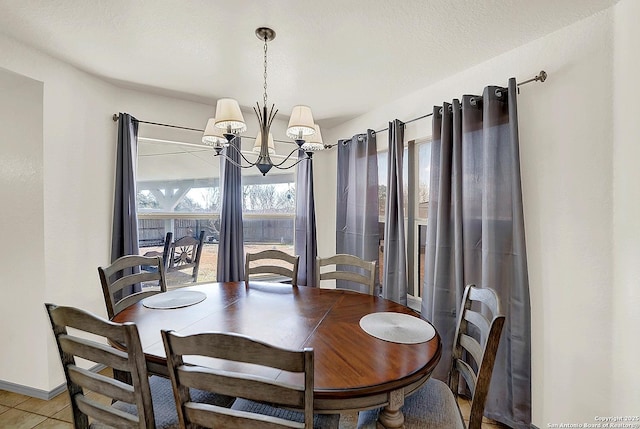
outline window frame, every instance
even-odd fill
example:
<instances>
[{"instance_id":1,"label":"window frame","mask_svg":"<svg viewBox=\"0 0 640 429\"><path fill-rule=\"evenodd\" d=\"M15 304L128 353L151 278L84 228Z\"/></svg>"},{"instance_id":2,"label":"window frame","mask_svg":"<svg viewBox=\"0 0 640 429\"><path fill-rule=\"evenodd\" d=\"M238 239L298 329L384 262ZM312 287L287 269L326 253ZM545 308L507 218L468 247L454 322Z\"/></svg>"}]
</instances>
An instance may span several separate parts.
<instances>
[{"instance_id":1,"label":"window frame","mask_svg":"<svg viewBox=\"0 0 640 429\"><path fill-rule=\"evenodd\" d=\"M243 228L246 228L245 220L273 220L286 219L291 221L291 241L286 243L291 249L291 254L295 245L295 210L297 167L292 166L287 173L272 174L265 178L261 175L255 174L245 174L246 169L241 169L242 175L243 196L244 198L244 186L275 184L288 184L294 193L293 206L290 212L255 212L243 210ZM220 171L208 177L199 179L172 179L140 180L136 176L137 198L139 193L146 190L152 194L161 188L163 193L170 192L174 188L173 184L179 184L178 188L182 195L174 201L174 209L184 200L193 188L219 188L222 194L221 186ZM136 204L138 220L165 220L164 233L175 229L176 220L201 220L215 222L220 220L220 209L197 211L168 211L167 209L141 208ZM190 147L195 146L204 150L210 150L207 146L175 140L163 140L139 136L138 141L152 145L156 143ZM151 161L146 157L155 156L171 155L171 152L152 153L143 155L139 153L136 162L140 161L140 156L147 158L146 163ZM218 163L219 159L214 158L211 150L211 163ZM254 245L257 243L244 241L244 245ZM284 158L286 157L272 154L272 158ZM150 246L145 246L140 248L142 253ZM243 151L249 156L255 154L248 151ZM218 240L209 242L217 246ZM292 157L290 163L297 161ZM140 226L137 233L141 236ZM274 244L267 242L266 247ZM182 151L176 149L176 154ZM215 275L215 260L213 270ZM139 245L148 243L141 243L139 238ZM167 225L169 221L173 225Z\"/></svg>"},{"instance_id":2,"label":"window frame","mask_svg":"<svg viewBox=\"0 0 640 429\"><path fill-rule=\"evenodd\" d=\"M409 301L413 301L414 306L419 306L422 299L422 285L420 284L420 241L419 232L421 226L427 226L428 222L428 218L419 217L419 188L420 184L419 175L419 147L426 144L430 145L433 137L429 135L407 141L403 143L406 159L407 195L404 220L405 224L406 256L409 269L407 273L408 277L408 285L407 292ZM385 214L383 213L379 218L379 224L385 225ZM388 155L388 147L378 151L378 155L385 152ZM382 261L380 269L382 273Z\"/></svg>"}]
</instances>

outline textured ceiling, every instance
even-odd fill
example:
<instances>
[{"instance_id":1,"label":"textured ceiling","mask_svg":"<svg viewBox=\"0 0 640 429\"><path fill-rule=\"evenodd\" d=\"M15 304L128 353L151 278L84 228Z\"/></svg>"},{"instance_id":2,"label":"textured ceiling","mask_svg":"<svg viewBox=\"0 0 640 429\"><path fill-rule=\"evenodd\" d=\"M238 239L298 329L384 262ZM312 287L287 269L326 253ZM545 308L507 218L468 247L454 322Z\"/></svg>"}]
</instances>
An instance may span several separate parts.
<instances>
[{"instance_id":1,"label":"textured ceiling","mask_svg":"<svg viewBox=\"0 0 640 429\"><path fill-rule=\"evenodd\" d=\"M263 48L253 31L260 26L271 26L278 35L269 45L268 90L270 100L287 116L294 104L312 105L316 121L326 126L344 121L376 106L395 99L593 14L612 5L616 0L262 0L148 0L56 0L0 0L0 32L96 75L122 85L209 103L220 97L231 96L248 108L262 100Z\"/></svg>"}]
</instances>

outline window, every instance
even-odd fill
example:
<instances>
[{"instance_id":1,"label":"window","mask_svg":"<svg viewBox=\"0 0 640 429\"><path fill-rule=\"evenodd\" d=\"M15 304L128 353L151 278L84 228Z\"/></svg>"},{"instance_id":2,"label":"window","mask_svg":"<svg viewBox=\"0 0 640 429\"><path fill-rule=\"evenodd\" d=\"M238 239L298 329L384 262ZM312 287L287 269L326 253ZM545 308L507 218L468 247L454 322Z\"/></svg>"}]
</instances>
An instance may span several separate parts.
<instances>
[{"instance_id":1,"label":"window","mask_svg":"<svg viewBox=\"0 0 640 429\"><path fill-rule=\"evenodd\" d=\"M167 231L173 232L175 239L188 235L197 236L201 230L205 230L205 242L203 249L198 281L215 281L216 274L219 227L220 194L219 183L219 160L213 157L210 150L199 145L144 137L145 131L149 134L153 131L141 123L138 141L137 197L138 211L138 240L141 254L151 251L161 251Z\"/></svg>"},{"instance_id":2,"label":"window","mask_svg":"<svg viewBox=\"0 0 640 429\"><path fill-rule=\"evenodd\" d=\"M413 235L415 244L413 253L418 259L414 265L415 269L414 274L417 284L413 287L416 293L415 297L421 297L424 283L425 266L426 237L429 200L430 169L431 151L431 138L415 142L417 155L414 160L417 162L416 170L416 176L413 182L417 189L413 190L416 197L416 203L414 207L415 218L414 222L415 226Z\"/></svg>"},{"instance_id":3,"label":"window","mask_svg":"<svg viewBox=\"0 0 640 429\"><path fill-rule=\"evenodd\" d=\"M408 275L409 279L408 291L410 298L420 298L424 279L424 261L429 194L429 182L431 138L410 141L405 144L403 162L403 199L405 211L405 231L406 235ZM380 278L382 278L384 266L383 253L385 212L387 193L387 172L388 152L386 149L378 152L379 193L379 229L380 235L379 258L378 262Z\"/></svg>"},{"instance_id":4,"label":"window","mask_svg":"<svg viewBox=\"0 0 640 429\"><path fill-rule=\"evenodd\" d=\"M138 229L140 253L161 250L167 231L173 232L175 239L186 235L197 236L200 230L205 230L205 240L198 279L202 281L215 281L216 277L221 203L220 180L220 158L214 156L211 150L200 145L142 137L138 138L137 198L139 223ZM295 168L284 170L273 169L263 177L255 167L241 170L243 187L243 223L245 251L252 252L269 249L277 249L294 254L295 214ZM256 155L250 151L253 141L245 138L246 147L243 152L250 161ZM290 144L278 149L283 153L291 151ZM274 162L281 162L283 158L277 155L272 155ZM284 165L292 165L297 159L291 159Z\"/></svg>"},{"instance_id":5,"label":"window","mask_svg":"<svg viewBox=\"0 0 640 429\"><path fill-rule=\"evenodd\" d=\"M252 253L269 249L276 249L294 255L295 214L295 175L288 169L285 174L271 172L265 176L259 176L260 183L252 183L252 176L243 176L243 184L246 177L248 183L243 185L243 216L245 251Z\"/></svg>"}]
</instances>

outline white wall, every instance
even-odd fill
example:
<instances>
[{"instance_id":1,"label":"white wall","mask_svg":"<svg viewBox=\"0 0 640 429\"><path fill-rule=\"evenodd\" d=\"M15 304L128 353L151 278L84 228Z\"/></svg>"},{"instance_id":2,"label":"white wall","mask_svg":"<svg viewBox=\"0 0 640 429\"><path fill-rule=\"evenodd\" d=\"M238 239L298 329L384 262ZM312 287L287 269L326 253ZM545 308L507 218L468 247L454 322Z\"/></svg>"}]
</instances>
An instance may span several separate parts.
<instances>
[{"instance_id":1,"label":"white wall","mask_svg":"<svg viewBox=\"0 0 640 429\"><path fill-rule=\"evenodd\" d=\"M467 70L326 132L328 143L370 129L382 129L394 118L406 120L430 113L433 105L465 94L480 93L485 85L504 85L512 75L522 82L544 69L550 76L545 84L535 83L522 87L518 101L521 155L532 313L533 423L544 428L549 423L576 423L593 422L593 416L610 414L614 386L611 379L612 332L614 328L612 312L617 309L631 322L631 306L612 295L613 261L613 230L612 215L613 163L612 154L613 10L609 9L594 16ZM319 232L320 248L335 250L335 217L328 217ZM317 172L334 192L326 192L317 206L329 205L335 198L335 162L330 171ZM406 140L431 134L429 119L407 125ZM637 271L630 259L625 274L637 278ZM628 237L627 246L633 246L637 262L637 237ZM638 227L638 221L629 217L625 229ZM628 404L619 412L636 413ZM636 349L624 362L630 367ZM629 23L640 18L637 7ZM378 142L386 142L387 132L378 136ZM627 327L625 341L635 331ZM639 175L628 166L626 174ZM637 389L639 379L636 373L633 389ZM630 47L625 47L623 55L631 55ZM618 292L631 294L630 286ZM638 212L638 198L631 203ZM627 147L631 142L620 141L621 146Z\"/></svg>"},{"instance_id":2,"label":"white wall","mask_svg":"<svg viewBox=\"0 0 640 429\"><path fill-rule=\"evenodd\" d=\"M614 231L613 250L614 259L613 306L612 383L612 414L625 415L634 412L636 416L640 408L640 378L637 364L640 353L640 170L638 164L640 157L640 132L637 124L640 113L640 57L638 53L640 30L638 23L640 16L640 1L625 0L615 7L615 23L614 36L615 44L613 70L614 111L613 144L613 183L614 187L613 222Z\"/></svg>"},{"instance_id":3,"label":"white wall","mask_svg":"<svg viewBox=\"0 0 640 429\"><path fill-rule=\"evenodd\" d=\"M45 256L43 239L44 227L43 180L43 83L5 70L0 68L0 236L5 245L0 246L1 297L0 304L0 324L6 328L2 330L0 361L0 379L16 383L24 381L33 384L47 377L46 349L42 348L33 351L32 342L44 346L48 337L46 331L30 323L22 330L13 328L28 320L41 319L44 313L43 301L45 294L44 270L45 266ZM31 366L21 379L13 369L22 365L26 355L30 357Z\"/></svg>"},{"instance_id":4,"label":"white wall","mask_svg":"<svg viewBox=\"0 0 640 429\"><path fill-rule=\"evenodd\" d=\"M95 267L108 261L112 205L115 128L107 113L112 111L113 96L110 85L5 37L0 37L0 66L44 83L40 125L36 122L25 127L42 127L42 135L39 148L28 153L30 159L41 162L41 192L32 192L18 183L9 189L13 198L32 202L21 214L26 220L38 215L37 207L42 207L40 214L41 229L21 229L20 234L40 246L44 260L23 271L29 278L11 285L10 299L21 316L7 321L2 313L3 326L12 326L11 334L26 340L3 349L3 364L0 368L0 380L47 392L60 385L64 379L43 303L48 302L78 306L99 314L106 314ZM19 148L23 143L19 140L8 141L10 147ZM14 251L28 252L19 245ZM7 280L3 269L2 282Z\"/></svg>"}]
</instances>

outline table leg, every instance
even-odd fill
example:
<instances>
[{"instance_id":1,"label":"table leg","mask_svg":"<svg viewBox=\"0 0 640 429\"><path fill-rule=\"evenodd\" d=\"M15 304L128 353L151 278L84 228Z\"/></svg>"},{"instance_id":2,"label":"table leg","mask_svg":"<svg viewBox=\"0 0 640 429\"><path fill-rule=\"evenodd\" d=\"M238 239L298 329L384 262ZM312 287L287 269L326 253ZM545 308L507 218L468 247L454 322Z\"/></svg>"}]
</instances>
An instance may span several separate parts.
<instances>
[{"instance_id":1,"label":"table leg","mask_svg":"<svg viewBox=\"0 0 640 429\"><path fill-rule=\"evenodd\" d=\"M404 429L404 415L400 409L404 404L404 390L402 389L390 392L390 398L389 403L381 412L378 419L378 428L389 429Z\"/></svg>"},{"instance_id":2,"label":"table leg","mask_svg":"<svg viewBox=\"0 0 640 429\"><path fill-rule=\"evenodd\" d=\"M339 423L339 429L356 429L357 427L359 413L357 411L353 412L349 412L341 413Z\"/></svg>"}]
</instances>

